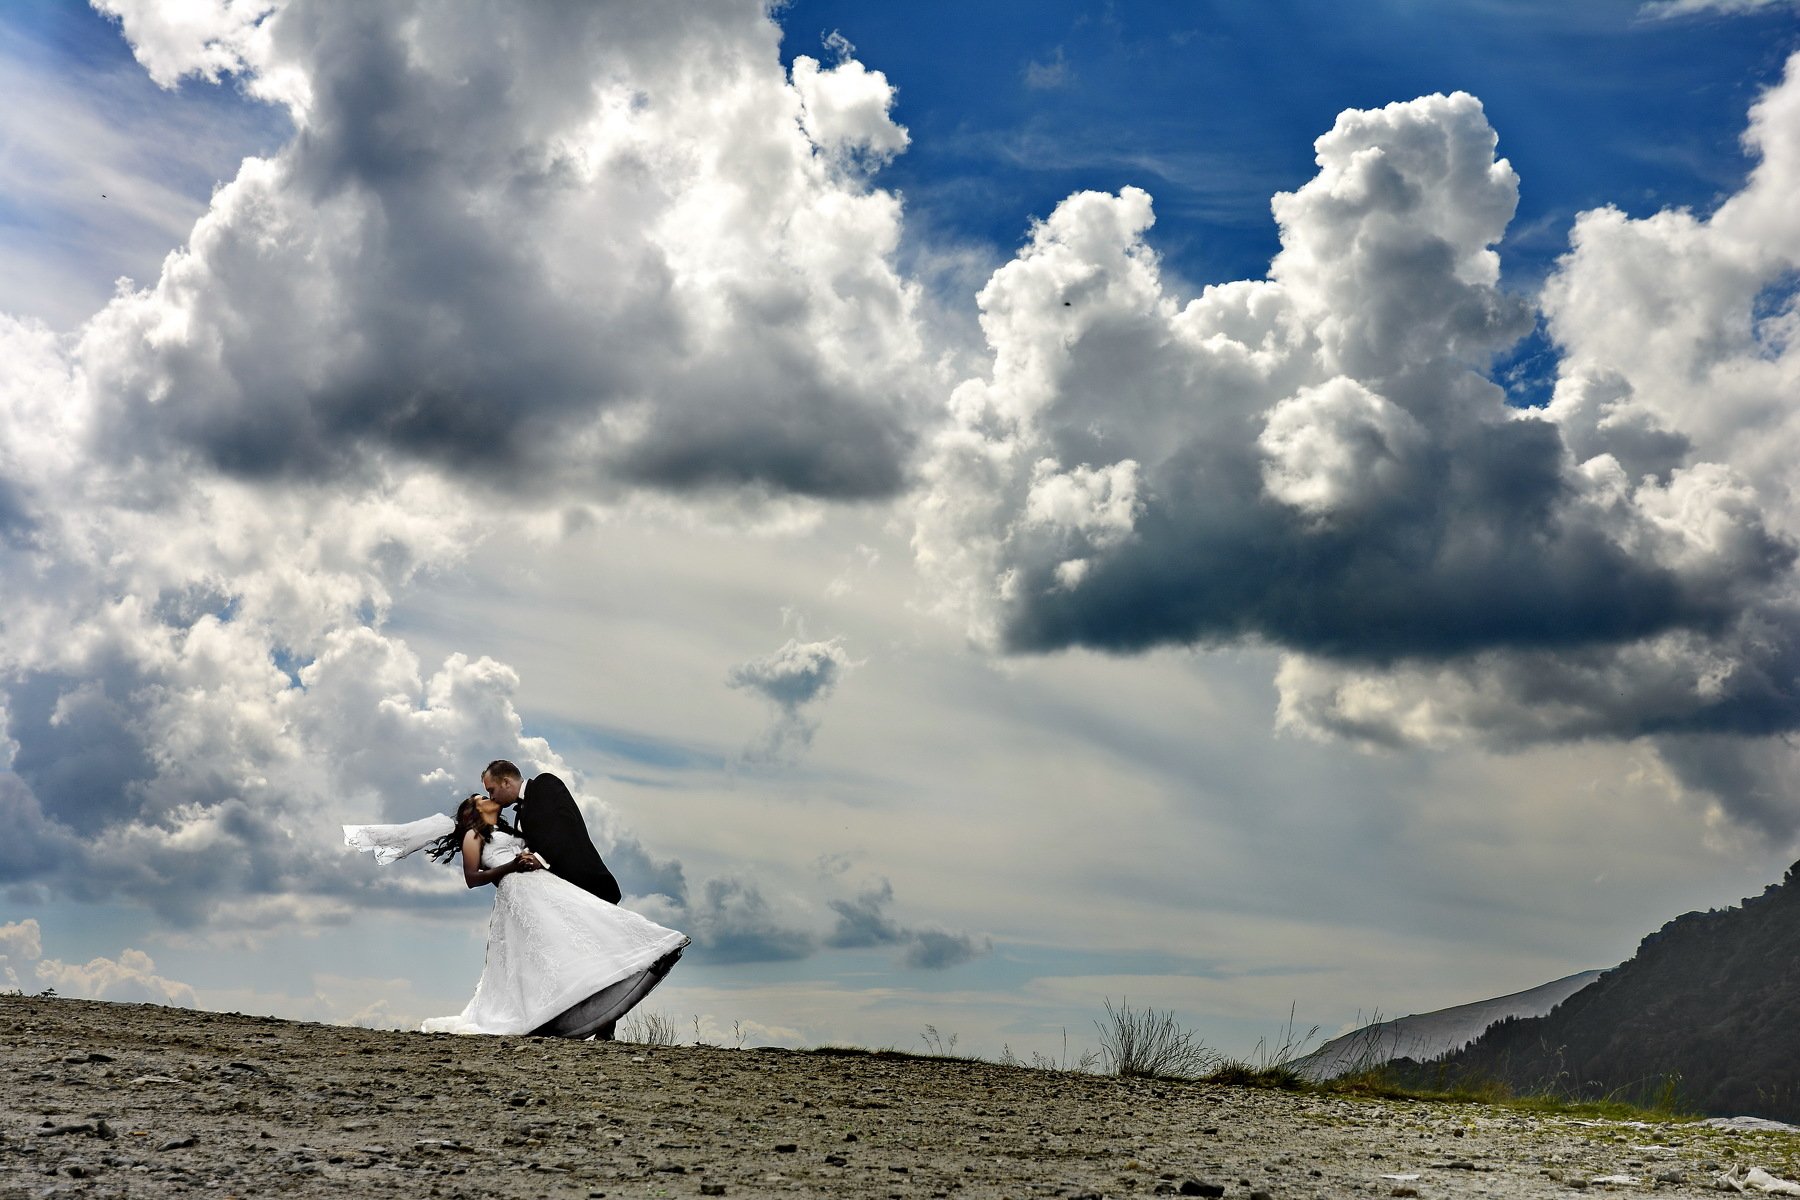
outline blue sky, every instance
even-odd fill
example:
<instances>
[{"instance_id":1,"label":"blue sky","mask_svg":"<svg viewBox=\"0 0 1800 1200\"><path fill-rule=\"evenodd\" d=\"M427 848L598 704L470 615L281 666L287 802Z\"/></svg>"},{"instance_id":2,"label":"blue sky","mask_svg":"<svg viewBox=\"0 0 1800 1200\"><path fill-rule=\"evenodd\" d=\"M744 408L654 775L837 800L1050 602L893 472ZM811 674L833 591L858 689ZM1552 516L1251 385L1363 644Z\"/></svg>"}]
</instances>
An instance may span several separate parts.
<instances>
[{"instance_id":1,"label":"blue sky","mask_svg":"<svg viewBox=\"0 0 1800 1200\"><path fill-rule=\"evenodd\" d=\"M400 1026L459 1008L479 971L486 899L420 862L378 871L337 844L336 825L446 809L497 754L571 776L631 901L697 942L654 1006L765 1042L911 1045L927 1023L983 1054L1079 1042L1107 997L1162 1006L1236 1053L1279 1028L1462 1004L1619 960L1668 917L1756 892L1793 858L1800 808L1788 787L1795 706L1794 307L1800 22L1793 4L1459 3L696 5L688 19L430 2L361 11L291 1L253 10L33 4L0 12L0 559L15 600L0 624L1 808L29 851L0 880L0 985Z\"/></svg>"},{"instance_id":2,"label":"blue sky","mask_svg":"<svg viewBox=\"0 0 1800 1200\"><path fill-rule=\"evenodd\" d=\"M1347 107L1373 107L1434 92L1469 91L1480 97L1525 187L1506 249L1509 269L1531 280L1562 250L1575 212L1610 203L1638 216L1668 206L1707 207L1741 182L1748 164L1736 142L1749 101L1777 77L1797 41L1792 12L1780 4L1746 15L1650 21L1631 0L1584 3L1235 3L973 5L934 2L901 7L799 1L783 8L784 56L821 53L820 36L839 31L898 87L894 116L914 133L914 145L883 176L917 212L959 235L1010 250L1022 239L1025 226L1074 189L1142 186L1159 200L1159 249L1195 284L1258 276L1278 247L1266 205L1270 194L1302 185L1313 171L1311 143Z\"/></svg>"}]
</instances>

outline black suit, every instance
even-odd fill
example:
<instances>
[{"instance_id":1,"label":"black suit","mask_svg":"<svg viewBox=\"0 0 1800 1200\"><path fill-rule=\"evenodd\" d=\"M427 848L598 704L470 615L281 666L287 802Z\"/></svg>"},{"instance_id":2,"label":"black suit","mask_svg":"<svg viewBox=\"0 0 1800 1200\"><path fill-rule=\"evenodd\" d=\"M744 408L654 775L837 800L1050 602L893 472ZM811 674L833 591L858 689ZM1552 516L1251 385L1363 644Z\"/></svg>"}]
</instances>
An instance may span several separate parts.
<instances>
[{"instance_id":1,"label":"black suit","mask_svg":"<svg viewBox=\"0 0 1800 1200\"><path fill-rule=\"evenodd\" d=\"M519 832L532 850L541 853L549 871L608 902L618 904L622 895L618 882L605 865L590 838L582 814L565 784L556 775L545 773L533 778L526 784L515 814Z\"/></svg>"}]
</instances>

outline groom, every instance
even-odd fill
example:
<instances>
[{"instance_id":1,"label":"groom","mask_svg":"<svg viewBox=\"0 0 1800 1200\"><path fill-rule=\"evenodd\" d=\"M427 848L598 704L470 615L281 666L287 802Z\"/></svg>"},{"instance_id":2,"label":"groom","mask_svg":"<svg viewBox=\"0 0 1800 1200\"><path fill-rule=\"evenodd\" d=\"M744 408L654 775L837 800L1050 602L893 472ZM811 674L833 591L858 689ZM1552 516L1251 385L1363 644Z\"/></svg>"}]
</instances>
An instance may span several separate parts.
<instances>
[{"instance_id":1,"label":"groom","mask_svg":"<svg viewBox=\"0 0 1800 1200\"><path fill-rule=\"evenodd\" d=\"M519 833L534 852L542 856L549 871L615 905L622 897L620 886L599 855L589 835L581 813L564 782L549 772L524 780L518 767L508 760L494 760L482 773L482 782L488 795L504 807L513 804Z\"/></svg>"}]
</instances>

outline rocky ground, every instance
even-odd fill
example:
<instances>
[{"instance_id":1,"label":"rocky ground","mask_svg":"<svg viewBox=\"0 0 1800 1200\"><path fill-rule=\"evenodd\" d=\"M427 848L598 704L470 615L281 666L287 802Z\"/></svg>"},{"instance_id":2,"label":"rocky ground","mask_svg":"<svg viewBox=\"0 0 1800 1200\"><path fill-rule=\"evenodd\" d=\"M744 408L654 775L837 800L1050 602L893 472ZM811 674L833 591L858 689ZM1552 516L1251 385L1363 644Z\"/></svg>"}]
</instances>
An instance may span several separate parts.
<instances>
[{"instance_id":1,"label":"rocky ground","mask_svg":"<svg viewBox=\"0 0 1800 1200\"><path fill-rule=\"evenodd\" d=\"M1711 1193L1756 1167L1784 1179L1800 1178L1800 1135L1524 1116L1485 1106L1334 1098L1200 1084L1139 1081L950 1059L758 1049L679 1048L373 1031L159 1007L0 996L0 1196L316 1196L354 1194L460 1197L641 1197L821 1195L888 1198L1206 1195L1275 1200L1341 1196L1516 1197L1591 1192Z\"/></svg>"}]
</instances>

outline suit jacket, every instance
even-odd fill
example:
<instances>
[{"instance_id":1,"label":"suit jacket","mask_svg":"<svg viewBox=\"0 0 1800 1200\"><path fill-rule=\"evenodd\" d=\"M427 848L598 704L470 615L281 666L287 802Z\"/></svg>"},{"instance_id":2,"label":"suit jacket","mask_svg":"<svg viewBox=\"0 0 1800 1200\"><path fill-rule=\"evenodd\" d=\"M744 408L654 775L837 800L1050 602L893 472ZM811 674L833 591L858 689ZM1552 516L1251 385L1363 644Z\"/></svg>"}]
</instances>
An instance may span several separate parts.
<instances>
[{"instance_id":1,"label":"suit jacket","mask_svg":"<svg viewBox=\"0 0 1800 1200\"><path fill-rule=\"evenodd\" d=\"M623 892L593 844L580 811L566 785L556 775L544 773L529 780L517 809L516 823L522 837L533 850L541 852L550 871L610 903L618 904Z\"/></svg>"}]
</instances>

